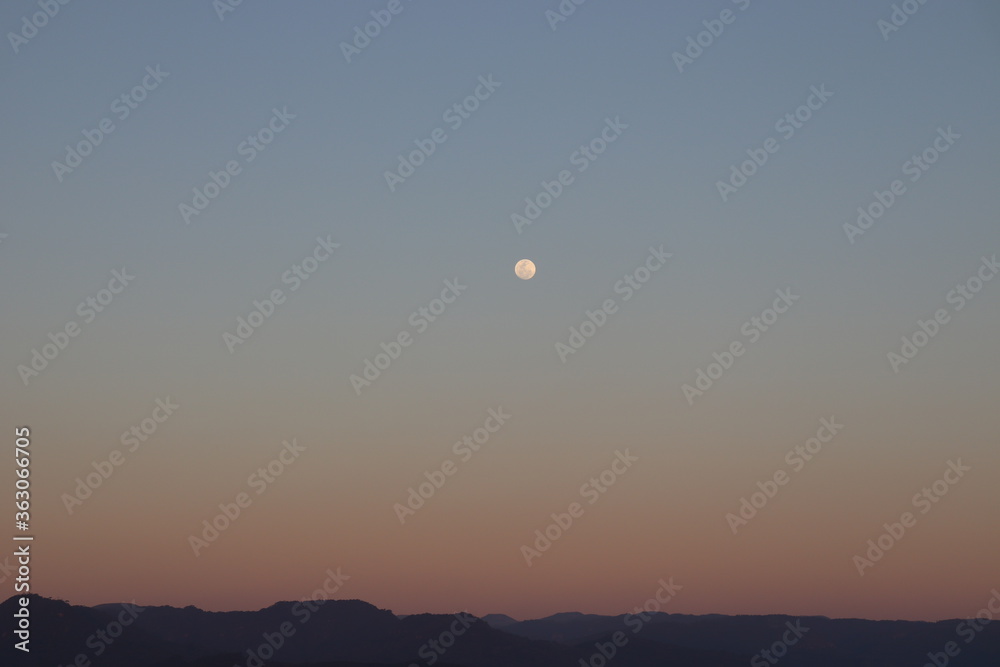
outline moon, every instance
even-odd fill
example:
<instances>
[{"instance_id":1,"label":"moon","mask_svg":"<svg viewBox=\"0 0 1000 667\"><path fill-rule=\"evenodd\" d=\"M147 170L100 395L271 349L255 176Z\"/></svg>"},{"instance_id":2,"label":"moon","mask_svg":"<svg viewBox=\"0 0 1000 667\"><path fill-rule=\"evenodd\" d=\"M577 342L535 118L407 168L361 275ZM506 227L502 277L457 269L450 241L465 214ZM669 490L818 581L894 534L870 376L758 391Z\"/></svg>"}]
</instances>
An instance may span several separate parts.
<instances>
[{"instance_id":1,"label":"moon","mask_svg":"<svg viewBox=\"0 0 1000 667\"><path fill-rule=\"evenodd\" d=\"M518 278L525 280L529 280L535 275L536 269L535 265L530 259L522 259L516 263L514 271Z\"/></svg>"}]
</instances>

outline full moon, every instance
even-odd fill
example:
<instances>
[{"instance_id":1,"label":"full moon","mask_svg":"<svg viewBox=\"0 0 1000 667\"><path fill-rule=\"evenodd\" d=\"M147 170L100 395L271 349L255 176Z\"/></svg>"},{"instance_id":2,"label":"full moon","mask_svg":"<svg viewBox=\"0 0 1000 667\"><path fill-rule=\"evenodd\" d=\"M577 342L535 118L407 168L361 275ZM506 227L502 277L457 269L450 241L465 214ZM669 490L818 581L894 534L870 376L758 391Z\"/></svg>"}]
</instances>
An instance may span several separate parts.
<instances>
[{"instance_id":1,"label":"full moon","mask_svg":"<svg viewBox=\"0 0 1000 667\"><path fill-rule=\"evenodd\" d=\"M526 280L530 279L535 275L536 269L535 265L531 260L523 259L516 263L515 268L515 274L521 279Z\"/></svg>"}]
</instances>

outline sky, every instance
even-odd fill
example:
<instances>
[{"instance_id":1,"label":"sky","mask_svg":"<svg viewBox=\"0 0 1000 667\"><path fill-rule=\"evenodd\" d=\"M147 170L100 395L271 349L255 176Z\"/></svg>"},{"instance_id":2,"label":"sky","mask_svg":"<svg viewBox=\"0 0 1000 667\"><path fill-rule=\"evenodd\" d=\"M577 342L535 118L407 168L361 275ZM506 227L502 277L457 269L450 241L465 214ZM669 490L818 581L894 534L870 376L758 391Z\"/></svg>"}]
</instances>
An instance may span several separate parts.
<instances>
[{"instance_id":1,"label":"sky","mask_svg":"<svg viewBox=\"0 0 1000 667\"><path fill-rule=\"evenodd\" d=\"M684 586L666 611L935 620L972 616L999 585L998 323L1000 230L995 205L1000 7L987 0L917 3L772 1L652 2L265 2L68 3L46 18L36 1L18 0L0 8L3 101L0 391L5 429L30 427L34 592L87 605L123 600L220 610L256 608L309 595L333 569L351 576L338 593L402 613L467 611L530 618L565 611L622 614L653 596L663 578ZM523 257L536 263L536 276L520 281L512 268Z\"/></svg>"}]
</instances>

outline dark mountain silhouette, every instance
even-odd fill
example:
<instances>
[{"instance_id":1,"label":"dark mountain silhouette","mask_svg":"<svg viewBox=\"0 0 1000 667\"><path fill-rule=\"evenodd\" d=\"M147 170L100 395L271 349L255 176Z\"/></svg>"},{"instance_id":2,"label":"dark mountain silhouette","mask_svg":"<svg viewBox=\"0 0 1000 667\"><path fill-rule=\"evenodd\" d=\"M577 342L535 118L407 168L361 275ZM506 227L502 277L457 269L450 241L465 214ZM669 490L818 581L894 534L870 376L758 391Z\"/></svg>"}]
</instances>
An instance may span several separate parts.
<instances>
[{"instance_id":1,"label":"dark mountain silhouette","mask_svg":"<svg viewBox=\"0 0 1000 667\"><path fill-rule=\"evenodd\" d=\"M636 618L569 613L521 622L499 613L480 619L467 615L418 614L401 617L359 600L336 600L308 607L300 602L280 602L258 611L208 612L192 607L148 607L136 609L118 603L86 607L32 595L29 603L32 637L30 654L14 649L12 614L19 608L15 597L0 604L0 617L7 619L0 628L0 665L71 667L81 654L94 667L370 667L379 666L490 667L578 667L582 664L602 664L601 654L615 653L606 663L611 667L683 666L688 667L725 667L749 664L753 657L779 640L790 624L798 621L809 630L780 660L782 667L920 667L928 661L927 653L943 652L948 641L957 643L961 653L947 664L956 667L999 667L1000 659L1000 624L987 625L968 643L955 632L959 620L934 623L778 616L699 616L651 613L636 632ZM117 624L128 619L127 628Z\"/></svg>"},{"instance_id":2,"label":"dark mountain silhouette","mask_svg":"<svg viewBox=\"0 0 1000 667\"><path fill-rule=\"evenodd\" d=\"M98 631L106 631L109 625L117 620L121 607L116 604L114 614L102 609L70 605L63 601L31 595L29 604L31 640L29 644L30 654L16 649L13 645L19 640L14 634L13 614L19 609L16 596L0 604L0 615L3 619L0 629L0 665L43 665L47 667L70 666L78 654L85 653L93 664L126 665L158 665L178 656L177 650L167 642L148 634L140 628L128 627L110 645L97 635Z\"/></svg>"},{"instance_id":3,"label":"dark mountain silhouette","mask_svg":"<svg viewBox=\"0 0 1000 667\"><path fill-rule=\"evenodd\" d=\"M635 634L625 623L625 616L606 616L569 613L516 623L505 627L505 632L528 638L570 644L586 644L620 629L635 639L699 650L715 649L741 655L754 656L780 639L788 628L786 624L799 622L809 630L780 662L786 667L892 667L909 665L921 667L929 661L928 653L942 653L949 642L955 642L960 653L950 658L947 665L961 667L1000 667L1000 623L989 624L974 635L968 625L960 636L956 631L962 619L935 622L877 621L857 619L831 619L826 617L689 615L658 613L648 615L649 621Z\"/></svg>"},{"instance_id":4,"label":"dark mountain silhouette","mask_svg":"<svg viewBox=\"0 0 1000 667\"><path fill-rule=\"evenodd\" d=\"M517 620L504 614L488 614L481 619L495 629L500 629L518 622Z\"/></svg>"},{"instance_id":5,"label":"dark mountain silhouette","mask_svg":"<svg viewBox=\"0 0 1000 667\"><path fill-rule=\"evenodd\" d=\"M145 607L109 646L94 636L107 628L123 612L121 605L102 605L93 608L70 605L61 601L31 595L32 650L28 655L14 648L13 625L6 622L0 631L0 665L68 666L82 653L97 667L146 667L259 665L248 651L265 656L267 665L316 663L382 665L428 664L432 659L438 667L457 666L504 667L508 665L567 667L576 664L576 651L570 647L505 634L468 615L464 624L451 615L421 614L399 619L390 612L358 600L329 601L310 608L300 602L281 602L254 612L208 612L192 607ZM10 619L17 608L16 597L0 603L0 616ZM268 635L279 648L273 652L267 644ZM293 632L282 636L282 626ZM436 651L430 642L438 642Z\"/></svg>"}]
</instances>

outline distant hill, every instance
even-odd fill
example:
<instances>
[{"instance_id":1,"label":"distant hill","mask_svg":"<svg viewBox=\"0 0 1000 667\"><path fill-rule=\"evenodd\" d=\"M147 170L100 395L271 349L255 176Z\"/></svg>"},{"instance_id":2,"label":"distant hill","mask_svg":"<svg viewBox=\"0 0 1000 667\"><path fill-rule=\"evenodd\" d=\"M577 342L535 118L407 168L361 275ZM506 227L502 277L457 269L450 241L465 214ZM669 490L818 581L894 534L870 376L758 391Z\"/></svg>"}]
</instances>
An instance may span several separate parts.
<instances>
[{"instance_id":1,"label":"distant hill","mask_svg":"<svg viewBox=\"0 0 1000 667\"><path fill-rule=\"evenodd\" d=\"M949 667L1000 667L1000 623L993 623L974 634L970 626L965 625L961 634L957 632L961 619L936 622L880 621L818 617L693 615L657 613L648 615L649 621L635 634L628 628L625 616L607 616L564 613L540 619L524 621L503 627L505 632L532 639L552 641L569 645L585 645L623 629L635 639L697 650L714 649L752 657L782 638L790 623L800 622L808 631L779 661L783 667L902 667L906 666L921 667L929 661L928 653L941 653L949 642L955 642L960 653L949 660ZM757 664L770 664L765 660Z\"/></svg>"},{"instance_id":2,"label":"distant hill","mask_svg":"<svg viewBox=\"0 0 1000 667\"><path fill-rule=\"evenodd\" d=\"M927 654L942 651L950 640L957 643L961 653L948 664L954 667L999 667L1000 661L1000 623L985 627L968 643L955 633L959 620L934 623L778 616L743 616L651 614L639 625L635 617L567 613L534 620L519 621L499 613L479 619L468 615L417 614L400 617L360 600L333 600L311 609L298 602L279 602L258 611L209 612L193 607L156 607L136 608L115 604L87 607L31 595L32 643L29 655L14 649L12 614L18 608L14 597L1 603L0 664L48 667L70 667L81 654L95 667L357 667L429 665L436 667L578 667L582 664L602 664L595 656L614 654L607 667L730 667L745 666L797 622L809 631L780 660L781 667L922 667L928 660ZM756 664L770 664L758 656Z\"/></svg>"},{"instance_id":3,"label":"distant hill","mask_svg":"<svg viewBox=\"0 0 1000 667\"><path fill-rule=\"evenodd\" d=\"M501 629L510 625L512 625L518 622L517 620L504 614L488 614L481 619L495 629Z\"/></svg>"}]
</instances>

